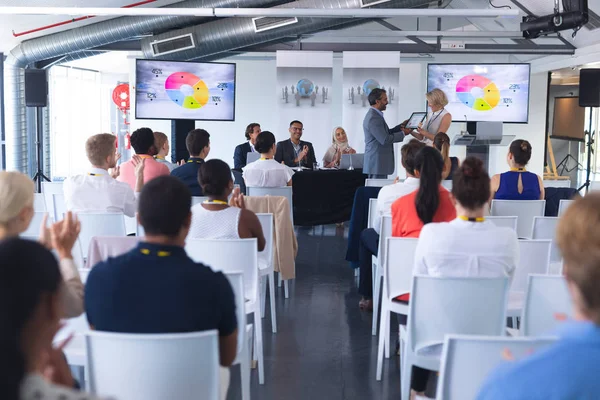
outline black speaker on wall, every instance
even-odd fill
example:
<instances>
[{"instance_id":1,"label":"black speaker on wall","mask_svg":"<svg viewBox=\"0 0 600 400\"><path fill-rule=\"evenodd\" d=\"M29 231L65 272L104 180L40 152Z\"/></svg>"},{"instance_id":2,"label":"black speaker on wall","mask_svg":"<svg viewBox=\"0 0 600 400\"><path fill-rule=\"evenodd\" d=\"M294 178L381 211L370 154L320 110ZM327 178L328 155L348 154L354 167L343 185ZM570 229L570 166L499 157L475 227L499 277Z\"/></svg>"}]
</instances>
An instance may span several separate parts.
<instances>
[{"instance_id":1,"label":"black speaker on wall","mask_svg":"<svg viewBox=\"0 0 600 400\"><path fill-rule=\"evenodd\" d=\"M195 120L171 120L171 152L172 162L177 162L183 159L187 160L189 156L186 145L186 139L187 135L191 130L195 129Z\"/></svg>"},{"instance_id":2,"label":"black speaker on wall","mask_svg":"<svg viewBox=\"0 0 600 400\"><path fill-rule=\"evenodd\" d=\"M600 107L600 69L580 69L579 96L579 106L584 107Z\"/></svg>"},{"instance_id":3,"label":"black speaker on wall","mask_svg":"<svg viewBox=\"0 0 600 400\"><path fill-rule=\"evenodd\" d=\"M48 98L48 89L47 74L46 70L36 69L25 69L25 102L27 107L46 107Z\"/></svg>"}]
</instances>

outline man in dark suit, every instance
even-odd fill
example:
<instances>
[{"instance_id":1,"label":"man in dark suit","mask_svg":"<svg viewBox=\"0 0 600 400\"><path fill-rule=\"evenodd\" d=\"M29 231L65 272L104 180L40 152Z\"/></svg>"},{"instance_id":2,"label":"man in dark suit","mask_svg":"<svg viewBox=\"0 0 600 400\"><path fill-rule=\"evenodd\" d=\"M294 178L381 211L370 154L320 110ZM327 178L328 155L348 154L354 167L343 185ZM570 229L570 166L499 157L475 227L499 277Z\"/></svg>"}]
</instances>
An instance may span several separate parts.
<instances>
[{"instance_id":1,"label":"man in dark suit","mask_svg":"<svg viewBox=\"0 0 600 400\"><path fill-rule=\"evenodd\" d=\"M194 129L187 134L186 141L186 146L190 156L187 162L179 167L174 169L171 173L171 175L181 179L189 188L193 196L204 196L198 180L198 170L210 151L210 135L205 129Z\"/></svg>"},{"instance_id":2,"label":"man in dark suit","mask_svg":"<svg viewBox=\"0 0 600 400\"><path fill-rule=\"evenodd\" d=\"M245 133L245 136L248 141L237 146L236 147L234 153L234 169L240 170L246 166L247 156L248 153L255 152L254 145L257 137L261 132L261 126L257 123L252 123L247 126Z\"/></svg>"},{"instance_id":3,"label":"man in dark suit","mask_svg":"<svg viewBox=\"0 0 600 400\"><path fill-rule=\"evenodd\" d=\"M394 150L393 143L403 141L405 136L402 132L402 125L398 125L390 130L384 118L383 113L388 103L386 91L382 89L377 88L372 90L368 97L370 108L367 112L363 121L363 127L365 139L365 148L363 172L369 175L369 178L385 178L394 172Z\"/></svg>"},{"instance_id":4,"label":"man in dark suit","mask_svg":"<svg viewBox=\"0 0 600 400\"><path fill-rule=\"evenodd\" d=\"M290 140L278 142L275 157L274 157L277 162L282 162L289 167L293 168L300 166L312 169L316 160L313 147L310 142L302 141L300 139L303 132L303 124L299 121L295 120L290 123L289 131L290 135Z\"/></svg>"}]
</instances>

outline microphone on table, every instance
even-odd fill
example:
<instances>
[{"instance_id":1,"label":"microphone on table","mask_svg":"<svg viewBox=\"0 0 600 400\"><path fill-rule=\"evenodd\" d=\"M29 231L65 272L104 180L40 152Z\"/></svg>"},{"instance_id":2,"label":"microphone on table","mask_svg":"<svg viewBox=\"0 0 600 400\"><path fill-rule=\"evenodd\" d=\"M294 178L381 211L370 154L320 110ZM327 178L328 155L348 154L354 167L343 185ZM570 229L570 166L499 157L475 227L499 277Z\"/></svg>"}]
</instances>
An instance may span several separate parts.
<instances>
[{"instance_id":1,"label":"microphone on table","mask_svg":"<svg viewBox=\"0 0 600 400\"><path fill-rule=\"evenodd\" d=\"M468 119L466 114L464 115L465 119L465 125L466 123L465 130L463 131L461 131L461 135L468 135L469 133L467 129L468 123Z\"/></svg>"}]
</instances>

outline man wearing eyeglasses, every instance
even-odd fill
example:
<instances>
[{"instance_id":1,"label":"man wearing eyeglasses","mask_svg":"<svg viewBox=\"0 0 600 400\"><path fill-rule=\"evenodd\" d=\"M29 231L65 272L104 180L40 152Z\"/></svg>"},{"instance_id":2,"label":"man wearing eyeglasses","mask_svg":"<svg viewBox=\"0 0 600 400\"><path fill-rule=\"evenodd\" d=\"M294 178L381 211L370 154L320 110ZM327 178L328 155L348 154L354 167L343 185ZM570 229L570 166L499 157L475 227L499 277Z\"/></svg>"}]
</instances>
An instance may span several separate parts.
<instances>
[{"instance_id":1,"label":"man wearing eyeglasses","mask_svg":"<svg viewBox=\"0 0 600 400\"><path fill-rule=\"evenodd\" d=\"M290 124L289 130L290 136L289 140L282 141L277 143L277 150L274 158L278 162L282 162L289 167L303 167L312 169L316 160L312 143L300 140L303 132L303 123L294 119Z\"/></svg>"}]
</instances>

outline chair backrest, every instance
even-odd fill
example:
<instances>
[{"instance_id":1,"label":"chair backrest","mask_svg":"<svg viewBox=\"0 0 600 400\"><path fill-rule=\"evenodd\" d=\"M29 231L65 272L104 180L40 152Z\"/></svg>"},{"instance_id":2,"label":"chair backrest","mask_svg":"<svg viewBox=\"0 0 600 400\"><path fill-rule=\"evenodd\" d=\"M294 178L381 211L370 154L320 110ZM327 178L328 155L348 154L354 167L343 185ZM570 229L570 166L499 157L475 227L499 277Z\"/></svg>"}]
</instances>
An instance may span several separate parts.
<instances>
[{"instance_id":1,"label":"chair backrest","mask_svg":"<svg viewBox=\"0 0 600 400\"><path fill-rule=\"evenodd\" d=\"M35 213L36 212L46 212L47 210L45 199L43 194L41 193L34 193L34 201L33 205Z\"/></svg>"},{"instance_id":2,"label":"chair backrest","mask_svg":"<svg viewBox=\"0 0 600 400\"><path fill-rule=\"evenodd\" d=\"M551 240L519 240L519 261L514 273L511 286L511 292L516 292L525 293L527 286L528 274L542 274L547 275L549 268L550 262Z\"/></svg>"},{"instance_id":3,"label":"chair backrest","mask_svg":"<svg viewBox=\"0 0 600 400\"><path fill-rule=\"evenodd\" d=\"M208 200L208 197L206 196L192 196L192 206L196 205Z\"/></svg>"},{"instance_id":4,"label":"chair backrest","mask_svg":"<svg viewBox=\"0 0 600 400\"><path fill-rule=\"evenodd\" d=\"M241 270L244 274L245 294L246 299L252 301L256 300L258 295L258 279L257 240L253 238L251 239L225 239L221 240L213 239L186 239L186 244L185 249L189 257L196 262L200 262L206 265L215 271L230 272L237 272Z\"/></svg>"},{"instance_id":5,"label":"chair backrest","mask_svg":"<svg viewBox=\"0 0 600 400\"><path fill-rule=\"evenodd\" d=\"M486 216L488 217L484 217L498 227L507 227L512 229L516 232L517 231L518 221L518 217L516 216Z\"/></svg>"},{"instance_id":6,"label":"chair backrest","mask_svg":"<svg viewBox=\"0 0 600 400\"><path fill-rule=\"evenodd\" d=\"M54 208L53 198L52 194L63 194L63 182L42 182L42 193L44 197L46 205L46 209L51 212L53 212Z\"/></svg>"},{"instance_id":7,"label":"chair backrest","mask_svg":"<svg viewBox=\"0 0 600 400\"><path fill-rule=\"evenodd\" d=\"M266 242L265 247L263 251L258 253L258 258L261 259L269 265L273 263L273 232L274 228L273 221L273 214L269 213L256 213L261 225L264 237Z\"/></svg>"},{"instance_id":8,"label":"chair backrest","mask_svg":"<svg viewBox=\"0 0 600 400\"><path fill-rule=\"evenodd\" d=\"M29 225L26 231L20 234L20 237L36 240L39 238L40 230L41 225L45 214L48 214L45 212L35 212L34 210L33 216ZM47 226L49 226L53 221L52 215L48 215Z\"/></svg>"},{"instance_id":9,"label":"chair backrest","mask_svg":"<svg viewBox=\"0 0 600 400\"><path fill-rule=\"evenodd\" d=\"M52 208L51 212L53 213L53 217L56 221L60 221L64 219L64 216L68 210L67 209L65 199L63 193L54 193L51 195L52 199Z\"/></svg>"},{"instance_id":10,"label":"chair backrest","mask_svg":"<svg viewBox=\"0 0 600 400\"><path fill-rule=\"evenodd\" d=\"M522 336L538 336L550 334L565 320L573 317L573 307L572 300L568 291L566 281L563 276L552 276L546 275L532 274L528 276L527 291L522 314L521 327Z\"/></svg>"},{"instance_id":11,"label":"chair backrest","mask_svg":"<svg viewBox=\"0 0 600 400\"><path fill-rule=\"evenodd\" d=\"M269 187L251 187L249 186L246 188L248 196L281 196L287 198L290 209L290 213L292 224L292 226L294 221L293 214L293 194L291 186L277 187L267 188Z\"/></svg>"},{"instance_id":12,"label":"chair backrest","mask_svg":"<svg viewBox=\"0 0 600 400\"><path fill-rule=\"evenodd\" d=\"M425 347L442 343L446 334L465 334L499 336L504 335L506 323L506 310L509 282L508 278L504 277L494 278L472 278L438 277L415 275L412 284L408 325L408 344L413 352Z\"/></svg>"},{"instance_id":13,"label":"chair backrest","mask_svg":"<svg viewBox=\"0 0 600 400\"><path fill-rule=\"evenodd\" d=\"M452 180L442 180L441 185L449 191L453 190L452 189Z\"/></svg>"},{"instance_id":14,"label":"chair backrest","mask_svg":"<svg viewBox=\"0 0 600 400\"><path fill-rule=\"evenodd\" d=\"M562 257L555 240L556 230L559 219L558 217L540 217L536 216L533 220L532 235L532 239L551 240L551 246L550 263L557 263L561 261Z\"/></svg>"},{"instance_id":15,"label":"chair backrest","mask_svg":"<svg viewBox=\"0 0 600 400\"><path fill-rule=\"evenodd\" d=\"M368 215L367 224L367 228L374 228L374 223L377 211L377 198L372 198L370 199L369 200Z\"/></svg>"},{"instance_id":16,"label":"chair backrest","mask_svg":"<svg viewBox=\"0 0 600 400\"><path fill-rule=\"evenodd\" d=\"M123 213L79 213L78 218L81 223L81 229L79 237L82 254L87 255L89 250L89 246L92 238L96 236L116 236L123 237L127 236L124 217Z\"/></svg>"},{"instance_id":17,"label":"chair backrest","mask_svg":"<svg viewBox=\"0 0 600 400\"><path fill-rule=\"evenodd\" d=\"M401 238L387 237L384 271L385 292L390 299L397 296L410 292L414 265L414 257L418 240L417 238Z\"/></svg>"},{"instance_id":18,"label":"chair backrest","mask_svg":"<svg viewBox=\"0 0 600 400\"><path fill-rule=\"evenodd\" d=\"M561 217L569 206L576 200L559 199L561 200L559 202L558 217Z\"/></svg>"},{"instance_id":19,"label":"chair backrest","mask_svg":"<svg viewBox=\"0 0 600 400\"><path fill-rule=\"evenodd\" d=\"M245 345L246 337L246 329L245 329L247 319L245 309L244 283L242 270L239 272L227 272L224 274L227 278L232 288L234 294L235 300L236 311L238 331L237 342L237 355L234 364L238 361L241 361L240 357L242 356L243 346Z\"/></svg>"},{"instance_id":20,"label":"chair backrest","mask_svg":"<svg viewBox=\"0 0 600 400\"><path fill-rule=\"evenodd\" d=\"M387 244L387 238L392 237L392 217L383 215L381 219L380 236L379 234L378 252L377 257L379 261L381 266L385 265L386 248Z\"/></svg>"},{"instance_id":21,"label":"chair backrest","mask_svg":"<svg viewBox=\"0 0 600 400\"><path fill-rule=\"evenodd\" d=\"M544 216L545 208L545 200L499 200L493 199L491 206L491 216L518 216L517 234L519 238L531 238L533 234L531 230L534 216Z\"/></svg>"},{"instance_id":22,"label":"chair backrest","mask_svg":"<svg viewBox=\"0 0 600 400\"><path fill-rule=\"evenodd\" d=\"M86 349L88 357L89 384L91 393L118 399L133 399L156 400L170 399L187 400L205 399L218 400L220 392L219 343L217 330L203 332L175 334L128 334L90 331L86 333Z\"/></svg>"},{"instance_id":23,"label":"chair backrest","mask_svg":"<svg viewBox=\"0 0 600 400\"><path fill-rule=\"evenodd\" d=\"M514 362L507 358L508 353L516 361L530 356L532 352L538 352L550 346L555 342L555 338L513 338L461 335L449 335L445 337L440 373L437 389L437 400L456 400L475 399L482 386L491 372L497 367L506 362Z\"/></svg>"},{"instance_id":24,"label":"chair backrest","mask_svg":"<svg viewBox=\"0 0 600 400\"><path fill-rule=\"evenodd\" d=\"M117 257L128 252L137 246L140 240L138 237L130 236L123 237L121 236L95 236L91 238L88 248L88 253L86 253L87 261L87 267L91 268L98 263L106 260L110 257Z\"/></svg>"},{"instance_id":25,"label":"chair backrest","mask_svg":"<svg viewBox=\"0 0 600 400\"><path fill-rule=\"evenodd\" d=\"M394 179L381 179L367 178L365 181L365 186L368 187L381 187L392 184L394 183Z\"/></svg>"}]
</instances>

